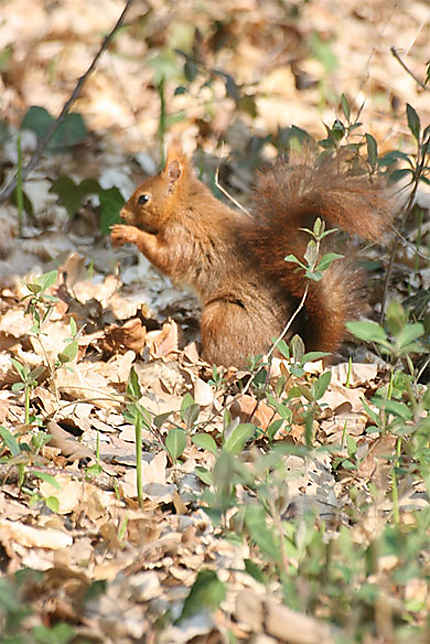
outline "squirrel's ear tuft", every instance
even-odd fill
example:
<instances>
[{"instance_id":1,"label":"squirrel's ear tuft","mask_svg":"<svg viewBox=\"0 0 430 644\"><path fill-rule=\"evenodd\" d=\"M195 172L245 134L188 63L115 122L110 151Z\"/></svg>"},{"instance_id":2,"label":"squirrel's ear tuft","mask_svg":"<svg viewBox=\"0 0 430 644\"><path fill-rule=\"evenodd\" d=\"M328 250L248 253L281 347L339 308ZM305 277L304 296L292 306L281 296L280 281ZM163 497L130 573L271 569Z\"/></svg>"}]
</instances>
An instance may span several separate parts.
<instances>
[{"instance_id":1,"label":"squirrel's ear tuft","mask_svg":"<svg viewBox=\"0 0 430 644\"><path fill-rule=\"evenodd\" d=\"M188 167L188 161L182 149L181 143L175 139L169 146L167 154L166 167L165 165L164 173L167 177L169 181L169 191L173 192L182 178Z\"/></svg>"}]
</instances>

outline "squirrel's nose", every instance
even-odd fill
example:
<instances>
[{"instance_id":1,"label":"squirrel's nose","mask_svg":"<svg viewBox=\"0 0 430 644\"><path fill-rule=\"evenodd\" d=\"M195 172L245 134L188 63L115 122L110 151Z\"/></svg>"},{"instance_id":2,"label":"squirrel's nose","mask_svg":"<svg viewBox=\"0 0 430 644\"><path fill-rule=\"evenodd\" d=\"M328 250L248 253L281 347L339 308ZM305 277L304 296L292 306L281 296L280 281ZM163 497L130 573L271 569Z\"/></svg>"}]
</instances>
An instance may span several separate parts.
<instances>
[{"instance_id":1,"label":"squirrel's nose","mask_svg":"<svg viewBox=\"0 0 430 644\"><path fill-rule=\"evenodd\" d=\"M129 218L131 214L129 210L128 211L127 206L123 206L120 212L120 216L127 224L128 222L128 218Z\"/></svg>"}]
</instances>

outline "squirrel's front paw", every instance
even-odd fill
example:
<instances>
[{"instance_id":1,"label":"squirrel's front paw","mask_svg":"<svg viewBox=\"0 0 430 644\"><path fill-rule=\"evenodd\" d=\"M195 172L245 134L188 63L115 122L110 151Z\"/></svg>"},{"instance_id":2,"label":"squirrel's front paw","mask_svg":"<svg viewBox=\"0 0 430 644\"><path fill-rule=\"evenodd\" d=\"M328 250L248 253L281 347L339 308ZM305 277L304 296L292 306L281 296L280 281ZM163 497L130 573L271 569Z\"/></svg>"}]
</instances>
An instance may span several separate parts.
<instances>
[{"instance_id":1,"label":"squirrel's front paw","mask_svg":"<svg viewBox=\"0 0 430 644\"><path fill-rule=\"evenodd\" d=\"M135 243L136 239L136 235L135 232L137 232L135 228L131 226L122 224L117 224L112 227L111 232L111 241L114 246L121 246L126 243Z\"/></svg>"}]
</instances>

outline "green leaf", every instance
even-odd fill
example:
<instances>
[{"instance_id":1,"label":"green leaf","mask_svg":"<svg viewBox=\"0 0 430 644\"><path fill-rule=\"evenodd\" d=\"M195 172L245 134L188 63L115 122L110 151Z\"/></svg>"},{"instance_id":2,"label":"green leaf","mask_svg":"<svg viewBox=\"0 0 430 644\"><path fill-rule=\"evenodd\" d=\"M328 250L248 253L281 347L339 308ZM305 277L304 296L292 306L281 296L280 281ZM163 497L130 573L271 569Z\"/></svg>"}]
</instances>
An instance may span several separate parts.
<instances>
[{"instance_id":1,"label":"green leaf","mask_svg":"<svg viewBox=\"0 0 430 644\"><path fill-rule=\"evenodd\" d=\"M305 276L306 278L316 282L320 281L323 277L323 273L322 272L306 270L305 272Z\"/></svg>"},{"instance_id":2,"label":"green leaf","mask_svg":"<svg viewBox=\"0 0 430 644\"><path fill-rule=\"evenodd\" d=\"M187 81L189 82L193 82L197 76L198 74L198 67L195 62L191 59L187 57L187 58L184 64L184 75Z\"/></svg>"},{"instance_id":3,"label":"green leaf","mask_svg":"<svg viewBox=\"0 0 430 644\"><path fill-rule=\"evenodd\" d=\"M55 284L58 274L58 270L53 270L43 274L37 278L37 282L40 286L42 293L46 290L51 286Z\"/></svg>"},{"instance_id":4,"label":"green leaf","mask_svg":"<svg viewBox=\"0 0 430 644\"><path fill-rule=\"evenodd\" d=\"M99 190L100 206L100 230L102 234L108 234L113 224L120 223L120 211L125 201L117 187L113 187L106 190Z\"/></svg>"},{"instance_id":5,"label":"green leaf","mask_svg":"<svg viewBox=\"0 0 430 644\"><path fill-rule=\"evenodd\" d=\"M96 180L90 179L84 179L80 184L76 184L69 176L62 175L53 182L49 190L50 193L58 194L58 203L66 208L69 216L72 217L76 214L81 206L84 199L86 197L90 194L98 194L102 189Z\"/></svg>"},{"instance_id":6,"label":"green leaf","mask_svg":"<svg viewBox=\"0 0 430 644\"><path fill-rule=\"evenodd\" d=\"M383 344L387 344L387 336L384 329L378 324L372 321L352 321L346 323L347 329L354 335L360 339L369 342L375 342Z\"/></svg>"},{"instance_id":7,"label":"green leaf","mask_svg":"<svg viewBox=\"0 0 430 644\"><path fill-rule=\"evenodd\" d=\"M243 94L240 98L237 104L237 108L243 112L244 112L254 119L258 116L258 107L255 96L248 94Z\"/></svg>"},{"instance_id":8,"label":"green leaf","mask_svg":"<svg viewBox=\"0 0 430 644\"><path fill-rule=\"evenodd\" d=\"M211 435L206 433L198 433L192 437L192 441L196 446L206 450L214 454L218 453L217 452L217 446L215 441Z\"/></svg>"},{"instance_id":9,"label":"green leaf","mask_svg":"<svg viewBox=\"0 0 430 644\"><path fill-rule=\"evenodd\" d=\"M27 129L35 132L38 138L44 138L55 120L44 107L36 106L31 106L27 111L23 118L21 125L21 130Z\"/></svg>"},{"instance_id":10,"label":"green leaf","mask_svg":"<svg viewBox=\"0 0 430 644\"><path fill-rule=\"evenodd\" d=\"M10 452L13 457L17 456L21 453L21 449L19 444L14 436L4 427L0 425L0 437Z\"/></svg>"},{"instance_id":11,"label":"green leaf","mask_svg":"<svg viewBox=\"0 0 430 644\"><path fill-rule=\"evenodd\" d=\"M75 638L76 632L74 628L68 624L63 622L58 623L50 626L49 628L42 625L34 626L32 632L33 640L35 644L67 644Z\"/></svg>"},{"instance_id":12,"label":"green leaf","mask_svg":"<svg viewBox=\"0 0 430 644\"><path fill-rule=\"evenodd\" d=\"M411 324L407 324L401 331L396 338L396 343L401 349L411 343L418 338L424 335L425 331L423 324L419 323L415 323Z\"/></svg>"},{"instance_id":13,"label":"green leaf","mask_svg":"<svg viewBox=\"0 0 430 644\"><path fill-rule=\"evenodd\" d=\"M336 141L340 141L344 136L345 134L345 127L343 123L338 119L336 119L333 124L332 128L331 133L333 137Z\"/></svg>"},{"instance_id":14,"label":"green leaf","mask_svg":"<svg viewBox=\"0 0 430 644\"><path fill-rule=\"evenodd\" d=\"M277 544L272 531L267 527L264 510L262 506L254 504L245 506L245 522L252 540L257 544L263 554L275 563L280 561L280 554L279 545Z\"/></svg>"},{"instance_id":15,"label":"green leaf","mask_svg":"<svg viewBox=\"0 0 430 644\"><path fill-rule=\"evenodd\" d=\"M88 132L83 119L81 115L77 113L69 113L63 118L54 135L48 144L47 149L54 152L59 151L82 142L87 137ZM44 139L55 122L55 120L44 107L36 106L31 106L26 113L21 124L21 129L29 129L36 133L38 139Z\"/></svg>"},{"instance_id":16,"label":"green leaf","mask_svg":"<svg viewBox=\"0 0 430 644\"><path fill-rule=\"evenodd\" d=\"M68 343L62 352L58 354L59 361L63 364L73 361L76 357L78 352L78 340L73 340Z\"/></svg>"},{"instance_id":17,"label":"green leaf","mask_svg":"<svg viewBox=\"0 0 430 644\"><path fill-rule=\"evenodd\" d=\"M344 93L342 93L341 98L341 105L343 113L348 122L350 118L350 107L347 99L346 98Z\"/></svg>"},{"instance_id":18,"label":"green leaf","mask_svg":"<svg viewBox=\"0 0 430 644\"><path fill-rule=\"evenodd\" d=\"M313 393L315 400L319 400L323 395L327 389L330 383L331 379L331 371L324 372L312 386Z\"/></svg>"},{"instance_id":19,"label":"green leaf","mask_svg":"<svg viewBox=\"0 0 430 644\"><path fill-rule=\"evenodd\" d=\"M260 583L265 584L267 581L265 576L260 567L254 562L250 559L245 559L244 561L245 565L245 569L247 573Z\"/></svg>"},{"instance_id":20,"label":"green leaf","mask_svg":"<svg viewBox=\"0 0 430 644\"><path fill-rule=\"evenodd\" d=\"M225 83L226 93L228 97L233 99L237 103L241 96L239 87L234 79L231 75L223 73L225 79Z\"/></svg>"},{"instance_id":21,"label":"green leaf","mask_svg":"<svg viewBox=\"0 0 430 644\"><path fill-rule=\"evenodd\" d=\"M25 382L26 379L29 372L27 368L17 360L13 358L11 358L11 362L23 382Z\"/></svg>"},{"instance_id":22,"label":"green leaf","mask_svg":"<svg viewBox=\"0 0 430 644\"><path fill-rule=\"evenodd\" d=\"M224 584L219 580L216 572L212 570L203 569L200 570L194 583L185 601L179 621L188 618L197 613L206 612L214 612L225 598L226 594L226 589Z\"/></svg>"},{"instance_id":23,"label":"green leaf","mask_svg":"<svg viewBox=\"0 0 430 644\"><path fill-rule=\"evenodd\" d=\"M319 253L317 245L315 240L312 239L308 242L306 250L304 254L304 258L307 263L307 268L313 268L315 265L318 258L318 253ZM319 219L317 219L315 223L316 228L319 220ZM317 237L319 233L316 233Z\"/></svg>"},{"instance_id":24,"label":"green leaf","mask_svg":"<svg viewBox=\"0 0 430 644\"><path fill-rule=\"evenodd\" d=\"M68 113L61 123L48 146L48 149L52 149L54 151L62 151L63 149L71 147L83 142L88 137L88 132L85 123L81 114L77 113Z\"/></svg>"},{"instance_id":25,"label":"green leaf","mask_svg":"<svg viewBox=\"0 0 430 644\"><path fill-rule=\"evenodd\" d=\"M413 175L413 171L410 169L397 169L399 170L394 170L389 176L389 182L391 183L395 183L400 180L409 175L410 181L412 181Z\"/></svg>"},{"instance_id":26,"label":"green leaf","mask_svg":"<svg viewBox=\"0 0 430 644\"><path fill-rule=\"evenodd\" d=\"M386 327L389 333L395 336L399 334L403 329L406 325L408 321L408 313L402 305L398 299L392 299L389 304L387 308L386 315Z\"/></svg>"},{"instance_id":27,"label":"green leaf","mask_svg":"<svg viewBox=\"0 0 430 644\"><path fill-rule=\"evenodd\" d=\"M271 440L272 440L280 429L284 423L285 418L279 418L281 419L276 419L268 426L267 431L267 435L270 441ZM291 410L287 410L291 413L292 414Z\"/></svg>"},{"instance_id":28,"label":"green leaf","mask_svg":"<svg viewBox=\"0 0 430 644\"><path fill-rule=\"evenodd\" d=\"M306 265L297 259L294 255L290 254L284 258L284 261L298 264L298 265L304 269L306 269Z\"/></svg>"},{"instance_id":29,"label":"green leaf","mask_svg":"<svg viewBox=\"0 0 430 644\"><path fill-rule=\"evenodd\" d=\"M419 116L413 107L408 103L406 107L408 126L415 139L419 142L420 130L421 128Z\"/></svg>"},{"instance_id":30,"label":"green leaf","mask_svg":"<svg viewBox=\"0 0 430 644\"><path fill-rule=\"evenodd\" d=\"M49 474L44 472L35 471L31 473L36 477L50 484L58 490L61 490L61 486L59 482L55 479L55 477Z\"/></svg>"},{"instance_id":31,"label":"green leaf","mask_svg":"<svg viewBox=\"0 0 430 644\"><path fill-rule=\"evenodd\" d=\"M136 401L140 399L142 395L139 382L138 375L133 365L130 370L128 382L127 387L127 394L132 400Z\"/></svg>"},{"instance_id":32,"label":"green leaf","mask_svg":"<svg viewBox=\"0 0 430 644\"><path fill-rule=\"evenodd\" d=\"M191 394L190 393L186 393L183 397L181 404L181 408L180 411L182 420L184 421L184 419L182 415L185 410L189 407L194 404L194 400Z\"/></svg>"},{"instance_id":33,"label":"green leaf","mask_svg":"<svg viewBox=\"0 0 430 644\"><path fill-rule=\"evenodd\" d=\"M379 428L381 424L381 421L377 413L373 410L369 406L364 398L363 399L362 397L361 402L366 412L377 428Z\"/></svg>"},{"instance_id":34,"label":"green leaf","mask_svg":"<svg viewBox=\"0 0 430 644\"><path fill-rule=\"evenodd\" d=\"M51 495L51 496L44 498L44 501L47 506L52 512L57 513L58 513L59 509L59 499L56 497Z\"/></svg>"},{"instance_id":35,"label":"green leaf","mask_svg":"<svg viewBox=\"0 0 430 644\"><path fill-rule=\"evenodd\" d=\"M378 154L377 143L374 137L370 134L366 133L365 135L367 147L367 151L368 161L372 169L376 167Z\"/></svg>"},{"instance_id":36,"label":"green leaf","mask_svg":"<svg viewBox=\"0 0 430 644\"><path fill-rule=\"evenodd\" d=\"M70 322L69 320L71 336L74 338L76 336L77 332L77 326L74 317L70 317Z\"/></svg>"},{"instance_id":37,"label":"green leaf","mask_svg":"<svg viewBox=\"0 0 430 644\"><path fill-rule=\"evenodd\" d=\"M171 415L173 411L169 411L158 415L154 417L153 421L154 425L158 428L161 428L166 422Z\"/></svg>"},{"instance_id":38,"label":"green leaf","mask_svg":"<svg viewBox=\"0 0 430 644\"><path fill-rule=\"evenodd\" d=\"M186 424L187 428L191 429L197 420L200 413L200 406L194 402L193 398L188 392L183 398L181 405L180 413L182 421Z\"/></svg>"},{"instance_id":39,"label":"green leaf","mask_svg":"<svg viewBox=\"0 0 430 644\"><path fill-rule=\"evenodd\" d=\"M322 39L316 31L312 31L309 43L313 55L323 66L326 73L330 75L338 66L338 59L334 53L330 42Z\"/></svg>"},{"instance_id":40,"label":"green leaf","mask_svg":"<svg viewBox=\"0 0 430 644\"><path fill-rule=\"evenodd\" d=\"M197 465L194 471L195 473L202 482L209 486L214 484L213 476L212 472L208 471L207 469Z\"/></svg>"},{"instance_id":41,"label":"green leaf","mask_svg":"<svg viewBox=\"0 0 430 644\"><path fill-rule=\"evenodd\" d=\"M68 213L69 217L73 217L74 215L79 209L81 205L81 195L77 185L70 177L61 175L57 180L53 182L48 192L54 193L58 195L58 203L64 207L65 207Z\"/></svg>"},{"instance_id":42,"label":"green leaf","mask_svg":"<svg viewBox=\"0 0 430 644\"><path fill-rule=\"evenodd\" d=\"M378 159L378 165L381 167L385 167L393 165L397 160L403 160L409 163L411 163L409 156L405 153L398 150L395 150L388 152Z\"/></svg>"},{"instance_id":43,"label":"green leaf","mask_svg":"<svg viewBox=\"0 0 430 644\"><path fill-rule=\"evenodd\" d=\"M319 262L316 267L316 271L323 271L327 269L331 264L334 260L340 259L344 257L344 255L333 252L329 252L331 253L324 254L320 261Z\"/></svg>"},{"instance_id":44,"label":"green leaf","mask_svg":"<svg viewBox=\"0 0 430 644\"><path fill-rule=\"evenodd\" d=\"M290 357L290 351L287 342L283 339L277 343L277 350L280 352L283 357L289 359Z\"/></svg>"},{"instance_id":45,"label":"green leaf","mask_svg":"<svg viewBox=\"0 0 430 644\"><path fill-rule=\"evenodd\" d=\"M156 54L147 61L148 65L154 70L153 80L156 87L166 79L178 78L179 72L178 60L175 52L171 49L167 48L163 48Z\"/></svg>"},{"instance_id":46,"label":"green leaf","mask_svg":"<svg viewBox=\"0 0 430 644\"><path fill-rule=\"evenodd\" d=\"M395 401L377 397L373 397L371 400L374 405L380 409L382 409L391 414L395 416L400 418L405 421L409 420L413 417L411 410L403 403Z\"/></svg>"},{"instance_id":47,"label":"green leaf","mask_svg":"<svg viewBox=\"0 0 430 644\"><path fill-rule=\"evenodd\" d=\"M317 360L319 360L325 357L330 355L330 354L326 352L314 351L313 352L309 352L304 354L302 358L303 362L311 362Z\"/></svg>"},{"instance_id":48,"label":"green leaf","mask_svg":"<svg viewBox=\"0 0 430 644\"><path fill-rule=\"evenodd\" d=\"M254 436L256 429L255 425L248 423L241 423L233 430L225 441L224 446L223 446L226 451L235 454L239 454L243 449L246 443Z\"/></svg>"},{"instance_id":49,"label":"green leaf","mask_svg":"<svg viewBox=\"0 0 430 644\"><path fill-rule=\"evenodd\" d=\"M301 337L296 333L292 338L290 342L290 349L292 353L294 361L302 364L303 357L305 354L305 348L304 343Z\"/></svg>"},{"instance_id":50,"label":"green leaf","mask_svg":"<svg viewBox=\"0 0 430 644\"><path fill-rule=\"evenodd\" d=\"M184 430L177 428L172 428L168 433L166 437L165 444L167 450L173 462L175 462L182 454L185 448L186 444L186 434Z\"/></svg>"}]
</instances>

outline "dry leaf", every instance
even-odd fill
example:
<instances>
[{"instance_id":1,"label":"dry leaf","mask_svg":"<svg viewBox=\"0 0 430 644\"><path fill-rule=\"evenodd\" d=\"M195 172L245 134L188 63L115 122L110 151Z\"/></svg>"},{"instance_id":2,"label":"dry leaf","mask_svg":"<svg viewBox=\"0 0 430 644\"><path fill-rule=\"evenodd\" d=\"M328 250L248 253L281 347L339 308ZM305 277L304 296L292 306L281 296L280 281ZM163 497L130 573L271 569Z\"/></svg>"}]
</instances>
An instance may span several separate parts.
<instances>
[{"instance_id":1,"label":"dry leaf","mask_svg":"<svg viewBox=\"0 0 430 644\"><path fill-rule=\"evenodd\" d=\"M54 421L50 421L47 425L48 432L52 437L50 440L49 444L60 449L62 454L72 461L81 460L79 459L88 458L95 459L95 453L84 445L76 440L75 438L71 437L69 433L63 429L56 423Z\"/></svg>"},{"instance_id":2,"label":"dry leaf","mask_svg":"<svg viewBox=\"0 0 430 644\"><path fill-rule=\"evenodd\" d=\"M140 353L145 346L147 333L145 328L139 318L133 318L128 320L121 326L114 324L108 327L105 331L104 337L99 343L103 351L110 353L124 352L130 350L136 353Z\"/></svg>"},{"instance_id":3,"label":"dry leaf","mask_svg":"<svg viewBox=\"0 0 430 644\"><path fill-rule=\"evenodd\" d=\"M239 417L242 423L252 422L265 431L269 425L276 419L280 418L272 408L262 401L258 401L253 397L249 395L242 395L231 406L230 410L233 417Z\"/></svg>"},{"instance_id":4,"label":"dry leaf","mask_svg":"<svg viewBox=\"0 0 430 644\"><path fill-rule=\"evenodd\" d=\"M194 402L203 407L210 406L213 402L214 398L214 394L213 390L209 384L201 379L202 378L197 378L194 383Z\"/></svg>"},{"instance_id":5,"label":"dry leaf","mask_svg":"<svg viewBox=\"0 0 430 644\"><path fill-rule=\"evenodd\" d=\"M56 510L58 514L62 515L70 513L80 505L82 501L83 486L81 482L75 481L69 476L61 475L56 475L55 478L56 482L60 485L60 489L47 481L41 481L39 488L41 494L45 497L53 496L57 498L59 503L58 509Z\"/></svg>"},{"instance_id":6,"label":"dry leaf","mask_svg":"<svg viewBox=\"0 0 430 644\"><path fill-rule=\"evenodd\" d=\"M47 548L48 549L56 550L68 547L73 543L73 538L68 534L62 531L50 528L38 528L10 521L6 519L0 519L0 539L3 543L9 539L27 547Z\"/></svg>"},{"instance_id":7,"label":"dry leaf","mask_svg":"<svg viewBox=\"0 0 430 644\"><path fill-rule=\"evenodd\" d=\"M178 326L173 320L168 322L164 323L162 329L158 331L150 331L147 335L147 343L151 352L156 358L158 357L165 356L172 352L178 351Z\"/></svg>"}]
</instances>

